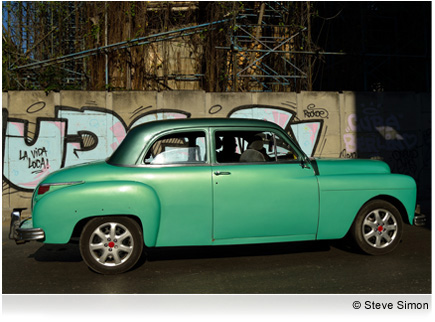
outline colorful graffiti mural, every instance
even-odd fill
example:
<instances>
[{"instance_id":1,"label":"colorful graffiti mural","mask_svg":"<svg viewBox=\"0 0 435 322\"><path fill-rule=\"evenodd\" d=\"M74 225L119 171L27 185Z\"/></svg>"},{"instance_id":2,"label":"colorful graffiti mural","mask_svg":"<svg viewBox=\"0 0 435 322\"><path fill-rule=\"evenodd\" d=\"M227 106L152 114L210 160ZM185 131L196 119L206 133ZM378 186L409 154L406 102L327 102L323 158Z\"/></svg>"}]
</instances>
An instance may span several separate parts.
<instances>
[{"instance_id":1,"label":"colorful graffiti mural","mask_svg":"<svg viewBox=\"0 0 435 322\"><path fill-rule=\"evenodd\" d=\"M303 123L296 118L296 112L272 106L262 106L245 106L239 107L230 113L229 118L244 118L257 119L269 121L279 125L285 130L294 138L297 140L304 153L309 156L313 156L317 146L323 124L323 120L304 121Z\"/></svg>"},{"instance_id":2,"label":"colorful graffiti mural","mask_svg":"<svg viewBox=\"0 0 435 322\"><path fill-rule=\"evenodd\" d=\"M48 174L61 168L107 158L115 150L125 137L128 129L140 124L156 120L166 119L189 118L191 113L179 110L160 110L156 112L149 112L150 106L138 108L131 113L134 119L128 127L123 119L115 112L96 107L88 107L76 108L65 106L56 106L54 118L37 118L34 138L29 140L28 121L15 118L8 118L6 109L2 110L7 122L3 122L4 129L3 146L4 159L3 176L4 180L16 189L23 191L31 191ZM310 120L302 123L296 116L296 112L273 106L248 105L234 108L227 117L238 117L268 120L279 125L297 140L306 154L310 156L314 154L322 127L323 120ZM38 111L46 106L44 102L38 102L30 106L31 112ZM215 105L209 110L215 113L220 112L221 106Z\"/></svg>"},{"instance_id":3,"label":"colorful graffiti mural","mask_svg":"<svg viewBox=\"0 0 435 322\"><path fill-rule=\"evenodd\" d=\"M3 178L13 187L19 190L33 190L40 181L50 173L64 167L106 158L115 150L125 137L128 129L123 120L114 112L99 108L89 107L78 109L67 107L55 107L55 117L51 119L39 118L37 120L35 137L30 141L28 130L28 121L14 118L7 118L4 131L3 144L4 161L3 168ZM190 117L190 114L182 111L168 110L144 114L133 122L130 127L154 120L182 118ZM3 114L7 116L5 109Z\"/></svg>"},{"instance_id":4,"label":"colorful graffiti mural","mask_svg":"<svg viewBox=\"0 0 435 322\"><path fill-rule=\"evenodd\" d=\"M44 94L38 95L28 93L26 106L17 107L18 96L11 95L14 101L6 101L7 108L3 108L3 192L10 187L17 191L31 192L46 175L61 168L78 164L106 158L119 146L129 129L137 125L155 120L197 117L221 117L262 119L278 124L297 141L305 153L310 156L327 156L349 158L380 156L389 164L393 171L412 175L416 178L424 177L427 171L422 169L430 168L423 157L427 155L428 145L422 142L415 125L410 126L408 120L412 114L403 106L399 112L391 107L384 107L385 101L377 101L378 97L364 96L365 102L349 94L350 104L339 103L337 97L344 94L283 95L271 96L270 104L251 104L260 100L260 96L254 98L250 95L217 95L209 99L220 103L203 106L204 94L200 93L185 102L186 96L181 92L179 97L171 94L167 100L165 96L149 96L144 100L140 94L125 97L129 102L123 102L123 107L111 106L119 104L111 100L109 109L98 107L99 96L85 95L81 100L85 106L74 107L61 105L51 107L53 117L49 109L49 104L44 102ZM178 104L178 100L182 101L182 109L156 109L156 105L163 106L167 104L174 106ZM9 116L9 110L20 111ZM261 101L266 102L267 96L262 96ZM240 104L234 104L233 99L239 100Z\"/></svg>"}]
</instances>

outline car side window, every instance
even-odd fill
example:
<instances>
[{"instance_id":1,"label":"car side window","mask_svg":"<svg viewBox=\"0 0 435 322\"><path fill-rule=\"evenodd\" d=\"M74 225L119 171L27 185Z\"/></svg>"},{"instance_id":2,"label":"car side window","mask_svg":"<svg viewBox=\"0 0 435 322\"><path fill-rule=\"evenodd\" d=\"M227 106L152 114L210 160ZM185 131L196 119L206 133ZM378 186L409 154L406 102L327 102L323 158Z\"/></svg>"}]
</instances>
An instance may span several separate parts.
<instances>
[{"instance_id":1,"label":"car side window","mask_svg":"<svg viewBox=\"0 0 435 322\"><path fill-rule=\"evenodd\" d=\"M162 137L153 143L147 152L144 160L145 164L156 165L185 164L200 164L206 162L206 146L205 133L200 131L196 132L190 132L171 134Z\"/></svg>"},{"instance_id":2,"label":"car side window","mask_svg":"<svg viewBox=\"0 0 435 322\"><path fill-rule=\"evenodd\" d=\"M228 163L239 162L242 150L241 145L243 143L240 139L239 135L235 132L224 132L218 131L220 132L216 132L215 137L216 159L218 163Z\"/></svg>"},{"instance_id":3,"label":"car side window","mask_svg":"<svg viewBox=\"0 0 435 322\"><path fill-rule=\"evenodd\" d=\"M219 163L250 162L286 162L293 161L298 159L298 155L293 147L289 144L276 133L269 131L217 131L215 135L216 161Z\"/></svg>"}]
</instances>

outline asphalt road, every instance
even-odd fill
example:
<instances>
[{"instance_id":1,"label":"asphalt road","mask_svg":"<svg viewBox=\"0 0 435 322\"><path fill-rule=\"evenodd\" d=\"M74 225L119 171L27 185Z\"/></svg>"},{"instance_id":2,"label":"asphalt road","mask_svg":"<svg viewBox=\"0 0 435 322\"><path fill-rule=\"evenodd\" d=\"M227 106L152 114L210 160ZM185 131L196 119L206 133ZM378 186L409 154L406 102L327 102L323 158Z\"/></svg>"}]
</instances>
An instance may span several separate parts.
<instances>
[{"instance_id":1,"label":"asphalt road","mask_svg":"<svg viewBox=\"0 0 435 322\"><path fill-rule=\"evenodd\" d=\"M3 224L2 235L2 294L431 294L431 230L421 227L405 226L403 240L396 251L388 255L374 257L355 253L343 247L342 243L323 242L286 243L262 245L207 247L188 247L157 249L149 250L147 259L132 271L117 276L106 276L97 274L89 270L81 258L77 244L59 245L46 245L35 242L18 245L8 239L8 226Z\"/></svg>"}]
</instances>

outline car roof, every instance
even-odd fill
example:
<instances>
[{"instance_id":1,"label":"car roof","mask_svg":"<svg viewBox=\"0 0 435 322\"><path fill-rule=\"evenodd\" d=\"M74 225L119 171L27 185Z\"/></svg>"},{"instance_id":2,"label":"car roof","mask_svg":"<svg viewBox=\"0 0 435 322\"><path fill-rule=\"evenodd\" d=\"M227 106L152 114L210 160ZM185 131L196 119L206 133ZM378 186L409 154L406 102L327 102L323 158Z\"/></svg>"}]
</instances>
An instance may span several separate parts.
<instances>
[{"instance_id":1,"label":"car roof","mask_svg":"<svg viewBox=\"0 0 435 322\"><path fill-rule=\"evenodd\" d=\"M194 128L225 127L232 127L236 129L259 128L265 128L283 130L277 124L267 121L253 119L235 118L189 118L187 119L182 119L162 120L149 122L135 126L129 132L127 136L108 160L108 163L120 165L133 165L138 159L140 153L149 140L159 133L175 130Z\"/></svg>"},{"instance_id":2,"label":"car roof","mask_svg":"<svg viewBox=\"0 0 435 322\"><path fill-rule=\"evenodd\" d=\"M187 118L185 119L181 119L159 120L146 123L134 127L134 129L139 130L143 130L155 132L160 132L166 130L170 130L176 128L203 127L263 127L265 126L275 128L281 128L274 123L268 121L255 119L237 118Z\"/></svg>"}]
</instances>

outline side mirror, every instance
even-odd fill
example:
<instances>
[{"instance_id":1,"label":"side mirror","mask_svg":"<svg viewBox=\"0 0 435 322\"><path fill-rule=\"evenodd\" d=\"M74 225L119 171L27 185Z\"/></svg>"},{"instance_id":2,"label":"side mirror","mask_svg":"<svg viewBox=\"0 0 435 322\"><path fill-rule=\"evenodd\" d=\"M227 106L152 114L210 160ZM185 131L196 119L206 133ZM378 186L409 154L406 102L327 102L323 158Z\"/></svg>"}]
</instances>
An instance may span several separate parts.
<instances>
[{"instance_id":1,"label":"side mirror","mask_svg":"<svg viewBox=\"0 0 435 322\"><path fill-rule=\"evenodd\" d=\"M305 169L305 168L307 169L311 169L311 163L308 157L304 156L302 160L301 161L301 167Z\"/></svg>"}]
</instances>

